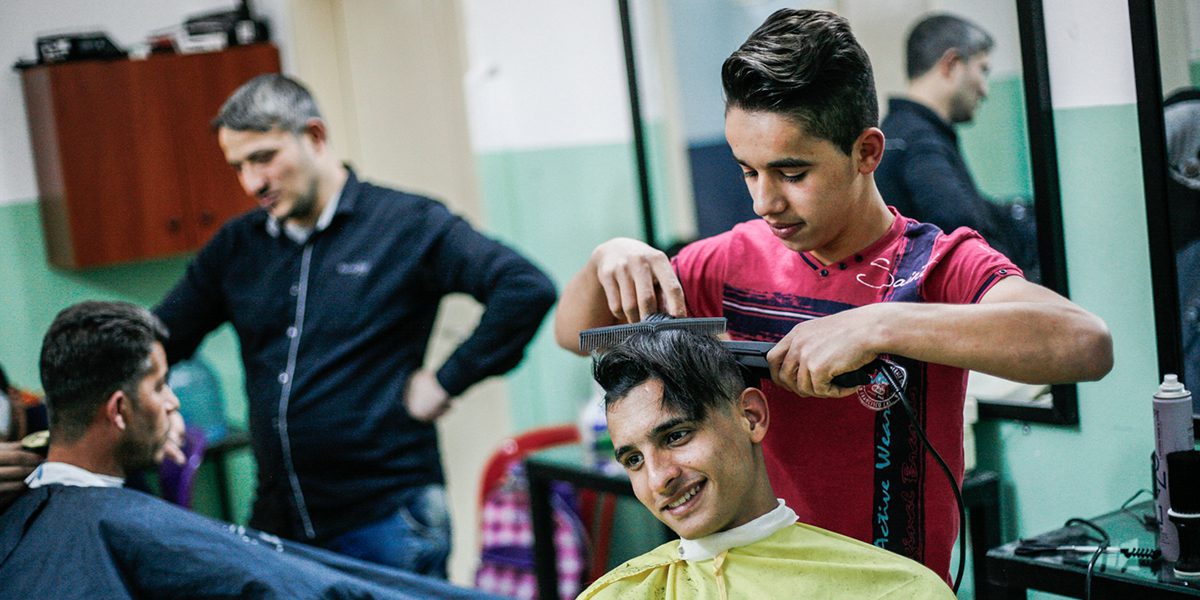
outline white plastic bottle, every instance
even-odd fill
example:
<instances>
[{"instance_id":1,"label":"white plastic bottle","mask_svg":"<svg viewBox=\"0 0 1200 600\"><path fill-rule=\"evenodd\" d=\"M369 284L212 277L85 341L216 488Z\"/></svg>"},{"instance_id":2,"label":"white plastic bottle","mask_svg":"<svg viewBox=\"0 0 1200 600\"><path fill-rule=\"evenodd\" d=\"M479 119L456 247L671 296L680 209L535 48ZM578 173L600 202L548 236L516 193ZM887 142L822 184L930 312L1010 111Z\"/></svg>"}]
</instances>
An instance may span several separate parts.
<instances>
[{"instance_id":1,"label":"white plastic bottle","mask_svg":"<svg viewBox=\"0 0 1200 600\"><path fill-rule=\"evenodd\" d=\"M1179 558L1179 541L1176 526L1168 519L1170 481L1168 481L1166 456L1171 452L1194 449L1193 409L1192 396L1175 374L1166 374L1153 400L1155 444L1156 517L1159 524L1159 548L1165 560L1173 562Z\"/></svg>"}]
</instances>

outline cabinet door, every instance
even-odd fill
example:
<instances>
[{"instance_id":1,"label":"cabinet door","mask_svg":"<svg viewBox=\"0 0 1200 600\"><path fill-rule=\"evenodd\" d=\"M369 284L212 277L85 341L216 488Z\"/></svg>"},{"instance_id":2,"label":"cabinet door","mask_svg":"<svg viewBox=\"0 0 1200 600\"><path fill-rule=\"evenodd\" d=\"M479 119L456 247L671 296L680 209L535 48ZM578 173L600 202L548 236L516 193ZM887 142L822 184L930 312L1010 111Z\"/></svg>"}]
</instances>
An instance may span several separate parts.
<instances>
[{"instance_id":1,"label":"cabinet door","mask_svg":"<svg viewBox=\"0 0 1200 600\"><path fill-rule=\"evenodd\" d=\"M233 48L217 53L173 57L172 91L174 108L178 111L173 136L184 170L187 192L184 199L184 210L189 227L195 234L196 248L203 246L226 220L254 207L255 203L242 190L235 173L227 164L217 142L211 123L226 98L241 85L255 76L280 70L278 51L268 43Z\"/></svg>"},{"instance_id":2,"label":"cabinet door","mask_svg":"<svg viewBox=\"0 0 1200 600\"><path fill-rule=\"evenodd\" d=\"M103 62L88 61L33 69L25 72L26 100L29 110L44 223L51 262L57 266L75 268L112 264L187 251L195 242L183 228L181 168L169 148L170 115L162 109L164 78L148 62L133 70L129 61Z\"/></svg>"},{"instance_id":3,"label":"cabinet door","mask_svg":"<svg viewBox=\"0 0 1200 600\"><path fill-rule=\"evenodd\" d=\"M87 61L32 68L22 73L49 259L53 265L68 268L86 268L175 255L200 248L226 219L253 207L221 153L210 125L224 99L237 87L255 75L280 70L277 50L267 43L207 54L155 56L139 61Z\"/></svg>"}]
</instances>

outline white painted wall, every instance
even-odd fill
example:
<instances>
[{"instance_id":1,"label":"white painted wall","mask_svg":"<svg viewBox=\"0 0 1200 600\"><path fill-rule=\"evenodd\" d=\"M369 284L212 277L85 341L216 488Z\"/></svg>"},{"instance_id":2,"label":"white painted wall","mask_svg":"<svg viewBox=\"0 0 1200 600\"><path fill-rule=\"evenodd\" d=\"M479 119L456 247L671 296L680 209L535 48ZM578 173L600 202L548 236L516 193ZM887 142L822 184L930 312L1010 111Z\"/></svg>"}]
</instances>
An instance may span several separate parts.
<instances>
[{"instance_id":1,"label":"white painted wall","mask_svg":"<svg viewBox=\"0 0 1200 600\"><path fill-rule=\"evenodd\" d=\"M1133 73L1133 62L1129 43L1130 31L1127 2L1120 0L1048 0L1044 4L1049 69L1053 105L1055 109L1130 104L1136 102Z\"/></svg>"},{"instance_id":2,"label":"white painted wall","mask_svg":"<svg viewBox=\"0 0 1200 600\"><path fill-rule=\"evenodd\" d=\"M463 16L469 68L466 80L472 147L479 153L503 150L537 149L621 142L632 139L618 15L615 3L609 0L464 0Z\"/></svg>"}]
</instances>

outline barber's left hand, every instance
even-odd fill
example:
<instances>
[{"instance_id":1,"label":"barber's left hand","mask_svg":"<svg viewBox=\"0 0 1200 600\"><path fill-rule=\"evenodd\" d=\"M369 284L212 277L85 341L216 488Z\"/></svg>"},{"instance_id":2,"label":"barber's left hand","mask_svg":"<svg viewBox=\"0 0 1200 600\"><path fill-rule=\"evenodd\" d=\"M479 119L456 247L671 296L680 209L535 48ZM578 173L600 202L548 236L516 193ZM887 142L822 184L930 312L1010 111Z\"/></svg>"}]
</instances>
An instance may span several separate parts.
<instances>
[{"instance_id":1,"label":"barber's left hand","mask_svg":"<svg viewBox=\"0 0 1200 600\"><path fill-rule=\"evenodd\" d=\"M182 415L177 411L173 411L168 414L169 429L168 429L167 438L162 450L162 459L171 461L182 466L186 461L186 457L183 450L186 427Z\"/></svg>"},{"instance_id":2,"label":"barber's left hand","mask_svg":"<svg viewBox=\"0 0 1200 600\"><path fill-rule=\"evenodd\" d=\"M449 410L452 398L441 386L433 372L425 369L420 369L413 373L408 380L404 401L405 408L414 419L424 422L432 422L439 418Z\"/></svg>"},{"instance_id":3,"label":"barber's left hand","mask_svg":"<svg viewBox=\"0 0 1200 600\"><path fill-rule=\"evenodd\" d=\"M877 357L880 352L871 346L878 336L872 321L872 306L868 305L797 324L767 355L772 379L776 384L803 397L843 397L854 392L856 388L841 388L832 383L833 377L859 368Z\"/></svg>"}]
</instances>

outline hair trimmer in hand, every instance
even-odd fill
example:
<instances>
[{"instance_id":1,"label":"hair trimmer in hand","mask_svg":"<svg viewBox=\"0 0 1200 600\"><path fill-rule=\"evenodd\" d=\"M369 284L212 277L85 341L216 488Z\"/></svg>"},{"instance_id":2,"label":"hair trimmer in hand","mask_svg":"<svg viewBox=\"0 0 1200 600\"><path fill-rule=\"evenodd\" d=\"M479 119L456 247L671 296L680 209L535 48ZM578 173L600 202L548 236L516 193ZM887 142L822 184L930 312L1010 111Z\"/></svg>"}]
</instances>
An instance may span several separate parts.
<instances>
[{"instance_id":1,"label":"hair trimmer in hand","mask_svg":"<svg viewBox=\"0 0 1200 600\"><path fill-rule=\"evenodd\" d=\"M770 378L769 365L767 359L767 353L776 345L772 342L727 340L722 342L724 346L732 352L739 364L748 369L754 374L766 378ZM842 388L849 388L876 383L876 375L880 370L894 364L882 358L877 358L858 369L832 377L832 384Z\"/></svg>"}]
</instances>

